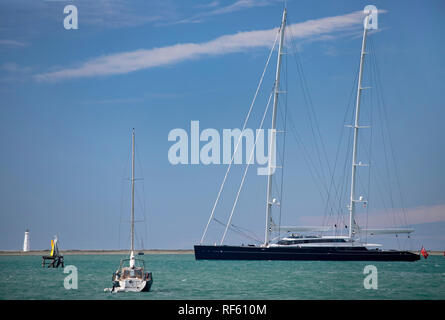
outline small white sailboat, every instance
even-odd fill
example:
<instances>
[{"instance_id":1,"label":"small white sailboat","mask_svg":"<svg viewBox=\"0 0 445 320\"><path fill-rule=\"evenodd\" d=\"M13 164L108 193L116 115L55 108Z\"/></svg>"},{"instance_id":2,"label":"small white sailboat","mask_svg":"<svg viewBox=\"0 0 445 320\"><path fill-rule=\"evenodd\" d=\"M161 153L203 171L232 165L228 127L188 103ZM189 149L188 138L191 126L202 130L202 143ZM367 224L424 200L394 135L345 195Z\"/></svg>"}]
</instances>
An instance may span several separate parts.
<instances>
[{"instance_id":1,"label":"small white sailboat","mask_svg":"<svg viewBox=\"0 0 445 320\"><path fill-rule=\"evenodd\" d=\"M133 128L132 135L132 174L131 183L132 187L131 202L131 246L130 257L127 259L122 259L119 267L116 272L113 273L113 287L104 290L114 293L119 292L148 292L152 286L153 280L151 272L146 272L144 260L135 258L134 249L134 233L134 192L135 170L135 133Z\"/></svg>"},{"instance_id":2,"label":"small white sailboat","mask_svg":"<svg viewBox=\"0 0 445 320\"><path fill-rule=\"evenodd\" d=\"M148 292L150 289L153 282L152 273L150 272L145 272L145 265L144 260L140 259L136 259L132 250L129 259L122 259L120 265L118 269L113 275L113 286L110 291L110 292L114 293L119 292ZM123 266L128 262L130 264L127 266Z\"/></svg>"}]
</instances>

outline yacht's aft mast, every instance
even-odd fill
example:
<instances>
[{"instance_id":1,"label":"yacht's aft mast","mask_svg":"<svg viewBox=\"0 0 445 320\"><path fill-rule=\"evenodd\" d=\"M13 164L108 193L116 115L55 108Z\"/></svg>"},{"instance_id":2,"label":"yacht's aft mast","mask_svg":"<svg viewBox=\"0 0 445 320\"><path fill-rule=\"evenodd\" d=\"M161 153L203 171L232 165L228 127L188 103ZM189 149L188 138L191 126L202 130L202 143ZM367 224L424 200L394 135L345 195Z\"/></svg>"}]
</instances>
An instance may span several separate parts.
<instances>
[{"instance_id":1,"label":"yacht's aft mast","mask_svg":"<svg viewBox=\"0 0 445 320\"><path fill-rule=\"evenodd\" d=\"M353 142L352 163L351 185L350 196L350 202L348 208L350 213L349 222L349 238L353 237L357 230L357 226L354 218L355 214L355 203L364 201L360 198L359 200L355 199L356 173L356 168L362 164L357 162L357 150L359 123L360 108L361 96L361 92L364 88L362 86L362 78L364 61L366 44L366 40L369 20L370 16L368 14L365 18L360 62L358 82L356 101L355 117L355 121L353 126L354 132Z\"/></svg>"},{"instance_id":2,"label":"yacht's aft mast","mask_svg":"<svg viewBox=\"0 0 445 320\"><path fill-rule=\"evenodd\" d=\"M266 223L265 238L264 245L268 246L271 230L271 224L272 194L272 176L275 169L271 166L275 165L275 161L271 161L274 154L273 150L277 147L275 146L276 134L276 119L278 99L280 79L280 75L282 56L282 49L284 40L284 36L286 21L287 12L286 7L283 12L282 23L280 29L280 39L278 53L274 93L273 109L272 118L271 133L272 135L268 153L269 160L268 161L268 178L267 191L266 214Z\"/></svg>"}]
</instances>

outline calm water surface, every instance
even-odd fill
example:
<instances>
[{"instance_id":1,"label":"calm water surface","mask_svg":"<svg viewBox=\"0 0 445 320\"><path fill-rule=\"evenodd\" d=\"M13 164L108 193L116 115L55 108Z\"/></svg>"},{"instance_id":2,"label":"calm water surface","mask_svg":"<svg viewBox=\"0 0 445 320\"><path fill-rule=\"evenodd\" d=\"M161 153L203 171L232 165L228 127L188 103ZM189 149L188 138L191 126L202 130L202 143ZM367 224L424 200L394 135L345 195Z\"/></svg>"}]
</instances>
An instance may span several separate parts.
<instances>
[{"instance_id":1,"label":"calm water surface","mask_svg":"<svg viewBox=\"0 0 445 320\"><path fill-rule=\"evenodd\" d=\"M65 265L73 265L78 268L78 290L65 290L64 279L68 274L64 274L62 268L56 269L41 268L41 256L0 256L0 269L2 273L0 280L0 299L238 299L275 299L279 300L290 299L445 299L445 256L432 256L414 263L398 262L329 262L307 261L195 261L194 255L168 255L156 254L143 256L148 269L153 272L154 282L150 293L127 293L113 294L104 292L104 288L111 287L111 276L116 269L122 256L118 255L65 255ZM378 272L378 290L366 290L363 285L364 278L363 269L368 264L376 265Z\"/></svg>"}]
</instances>

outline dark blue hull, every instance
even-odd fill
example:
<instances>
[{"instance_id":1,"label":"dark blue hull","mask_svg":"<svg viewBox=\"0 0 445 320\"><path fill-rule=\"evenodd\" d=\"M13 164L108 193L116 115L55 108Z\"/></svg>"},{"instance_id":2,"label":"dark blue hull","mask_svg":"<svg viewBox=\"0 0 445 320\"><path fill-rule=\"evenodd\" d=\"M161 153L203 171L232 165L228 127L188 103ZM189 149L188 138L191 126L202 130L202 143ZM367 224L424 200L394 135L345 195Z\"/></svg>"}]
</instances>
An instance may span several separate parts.
<instances>
[{"instance_id":1,"label":"dark blue hull","mask_svg":"<svg viewBox=\"0 0 445 320\"><path fill-rule=\"evenodd\" d=\"M420 259L420 255L408 251L382 250L369 250L365 247L300 247L268 247L246 246L228 246L194 245L195 260L307 260L330 261L416 261Z\"/></svg>"}]
</instances>

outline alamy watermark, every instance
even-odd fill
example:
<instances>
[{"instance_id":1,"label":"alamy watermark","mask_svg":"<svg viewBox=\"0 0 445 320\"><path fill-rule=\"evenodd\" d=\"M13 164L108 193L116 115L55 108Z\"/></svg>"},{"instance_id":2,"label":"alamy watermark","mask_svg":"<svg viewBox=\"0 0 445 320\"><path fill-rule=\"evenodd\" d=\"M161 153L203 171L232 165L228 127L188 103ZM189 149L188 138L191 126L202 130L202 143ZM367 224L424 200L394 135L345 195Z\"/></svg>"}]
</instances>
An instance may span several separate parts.
<instances>
[{"instance_id":1,"label":"alamy watermark","mask_svg":"<svg viewBox=\"0 0 445 320\"><path fill-rule=\"evenodd\" d=\"M78 29L78 11L76 6L74 5L68 5L64 7L63 13L68 15L64 18L63 23L63 25L66 30L77 29Z\"/></svg>"},{"instance_id":2,"label":"alamy watermark","mask_svg":"<svg viewBox=\"0 0 445 320\"><path fill-rule=\"evenodd\" d=\"M365 15L370 17L365 17L363 23L365 28L370 29L378 29L378 9L373 5L367 5L366 7L365 5L364 11Z\"/></svg>"},{"instance_id":3,"label":"alamy watermark","mask_svg":"<svg viewBox=\"0 0 445 320\"><path fill-rule=\"evenodd\" d=\"M172 129L168 135L168 141L176 142L169 148L168 155L169 162L174 165L181 164L203 164L207 165L212 164L252 164L263 165L257 169L257 175L270 175L274 173L276 168L276 130L268 129L268 144L265 143L265 130L261 129L254 130L247 128L242 131L239 129L223 129L221 138L220 134L216 129L208 128L200 132L199 121L191 121L190 130L190 134L185 130L181 128ZM200 145L201 142L206 142L203 146ZM268 149L268 156L264 155Z\"/></svg>"},{"instance_id":4,"label":"alamy watermark","mask_svg":"<svg viewBox=\"0 0 445 320\"><path fill-rule=\"evenodd\" d=\"M77 267L76 267L73 265L69 265L65 267L63 272L68 274L64 279L64 288L68 290L73 289L78 289L78 272Z\"/></svg>"},{"instance_id":5,"label":"alamy watermark","mask_svg":"<svg viewBox=\"0 0 445 320\"><path fill-rule=\"evenodd\" d=\"M365 278L363 282L364 288L369 290L370 289L377 290L378 288L378 274L377 267L373 265L366 265L363 271L363 274L367 275Z\"/></svg>"}]
</instances>

